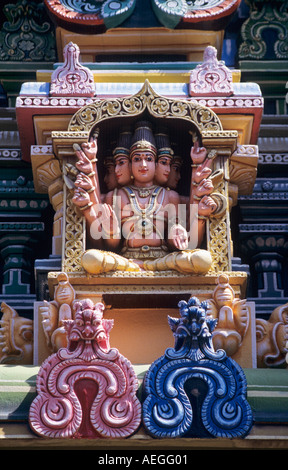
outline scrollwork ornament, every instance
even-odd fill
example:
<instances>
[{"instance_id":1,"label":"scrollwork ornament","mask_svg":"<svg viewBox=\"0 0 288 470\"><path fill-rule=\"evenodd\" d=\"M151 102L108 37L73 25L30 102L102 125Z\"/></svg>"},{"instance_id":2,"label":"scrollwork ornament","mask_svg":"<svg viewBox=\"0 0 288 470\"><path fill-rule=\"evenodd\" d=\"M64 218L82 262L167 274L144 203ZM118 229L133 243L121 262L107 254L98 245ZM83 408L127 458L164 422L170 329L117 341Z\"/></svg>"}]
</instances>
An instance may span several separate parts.
<instances>
[{"instance_id":1,"label":"scrollwork ornament","mask_svg":"<svg viewBox=\"0 0 288 470\"><path fill-rule=\"evenodd\" d=\"M29 422L33 431L41 437L60 438L124 438L129 436L139 428L141 417L141 407L136 395L138 384L136 375L129 361L114 348L110 348L109 339L110 330L113 326L113 320L103 319L104 304L100 303L95 304L89 299L84 299L73 302L74 319L64 321L68 337L68 348L62 348L44 361L38 373L36 386L37 394L31 405L29 413Z\"/></svg>"},{"instance_id":2,"label":"scrollwork ornament","mask_svg":"<svg viewBox=\"0 0 288 470\"><path fill-rule=\"evenodd\" d=\"M143 422L148 433L157 438L196 437L223 437L228 438L243 437L249 433L253 421L251 408L246 399L246 379L244 373L238 364L227 356L223 350L214 351L211 340L213 330L217 322L206 316L207 304L193 297L188 302L184 301L179 302L180 318L167 318L175 338L175 347L167 349L165 354L154 362L149 369L144 380ZM197 396L197 401L193 400L193 395Z\"/></svg>"},{"instance_id":3,"label":"scrollwork ornament","mask_svg":"<svg viewBox=\"0 0 288 470\"><path fill-rule=\"evenodd\" d=\"M56 54L54 36L50 21L46 14L43 3L38 3L31 1L23 0L12 4L5 3L4 12L8 21L4 22L0 35L0 60L9 61L52 61L56 59Z\"/></svg>"},{"instance_id":4,"label":"scrollwork ornament","mask_svg":"<svg viewBox=\"0 0 288 470\"><path fill-rule=\"evenodd\" d=\"M287 40L288 17L287 8L287 1L277 3L261 2L256 3L248 1L247 3L251 5L251 10L249 18L244 22L241 28L241 35L244 41L240 44L239 51L239 58L242 59L262 59L267 58L268 51L266 35L262 33L268 30L273 30L277 35L277 39L274 43L273 52L269 58L287 59L288 55Z\"/></svg>"},{"instance_id":5,"label":"scrollwork ornament","mask_svg":"<svg viewBox=\"0 0 288 470\"><path fill-rule=\"evenodd\" d=\"M67 131L90 131L100 121L114 117L125 116L136 116L141 114L147 109L150 114L156 117L161 117L165 114L165 118L181 117L192 122L198 127L200 132L206 130L222 131L222 126L220 121L216 114L209 108L205 108L195 102L182 100L170 99L157 95L147 79L140 91L135 95L128 97L115 99L99 100L87 105L76 112L70 121Z\"/></svg>"}]
</instances>

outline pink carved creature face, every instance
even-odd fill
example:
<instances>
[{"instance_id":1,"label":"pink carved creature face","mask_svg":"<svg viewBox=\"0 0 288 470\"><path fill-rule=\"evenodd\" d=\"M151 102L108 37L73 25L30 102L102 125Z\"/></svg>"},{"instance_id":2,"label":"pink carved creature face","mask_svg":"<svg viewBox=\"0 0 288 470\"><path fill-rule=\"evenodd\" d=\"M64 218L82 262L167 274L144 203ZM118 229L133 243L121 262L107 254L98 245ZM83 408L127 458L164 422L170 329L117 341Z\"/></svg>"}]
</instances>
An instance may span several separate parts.
<instances>
[{"instance_id":1,"label":"pink carved creature face","mask_svg":"<svg viewBox=\"0 0 288 470\"><path fill-rule=\"evenodd\" d=\"M69 341L70 339L70 345L77 343L81 341L88 342L96 341L101 349L105 350L109 349L109 339L108 332L105 327L105 320L103 320L103 313L104 307L102 303L97 303L95 306L89 298L81 301L75 302L74 306L75 314L75 320L70 325L70 331L68 331Z\"/></svg>"}]
</instances>

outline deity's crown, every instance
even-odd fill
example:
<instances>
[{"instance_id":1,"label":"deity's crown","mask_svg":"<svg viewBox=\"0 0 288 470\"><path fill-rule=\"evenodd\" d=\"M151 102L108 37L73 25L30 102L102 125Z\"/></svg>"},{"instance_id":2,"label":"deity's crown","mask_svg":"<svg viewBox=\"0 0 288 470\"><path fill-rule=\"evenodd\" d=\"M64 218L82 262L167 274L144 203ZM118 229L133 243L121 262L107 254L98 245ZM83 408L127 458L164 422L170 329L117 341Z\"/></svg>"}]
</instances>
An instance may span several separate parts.
<instances>
[{"instance_id":1,"label":"deity's crown","mask_svg":"<svg viewBox=\"0 0 288 470\"><path fill-rule=\"evenodd\" d=\"M127 126L120 131L117 142L116 146L113 152L113 155L114 161L117 157L121 156L125 156L124 157L130 158L130 147L132 135L132 131Z\"/></svg>"},{"instance_id":2,"label":"deity's crown","mask_svg":"<svg viewBox=\"0 0 288 470\"><path fill-rule=\"evenodd\" d=\"M116 145L116 141L110 143L112 144L105 149L104 161L104 165L107 169L108 166L115 165L114 158L114 151L112 150L115 146Z\"/></svg>"},{"instance_id":3,"label":"deity's crown","mask_svg":"<svg viewBox=\"0 0 288 470\"><path fill-rule=\"evenodd\" d=\"M156 144L153 133L151 125L148 121L141 121L136 124L134 134L131 141L130 154L130 158L132 159L134 153L142 150L147 151L147 150L151 151L155 158L157 157L157 151Z\"/></svg>"},{"instance_id":4,"label":"deity's crown","mask_svg":"<svg viewBox=\"0 0 288 470\"><path fill-rule=\"evenodd\" d=\"M171 146L168 131L166 128L159 128L155 133L155 138L157 149L158 155L158 159L165 156L166 157L172 159L174 154L174 152Z\"/></svg>"}]
</instances>

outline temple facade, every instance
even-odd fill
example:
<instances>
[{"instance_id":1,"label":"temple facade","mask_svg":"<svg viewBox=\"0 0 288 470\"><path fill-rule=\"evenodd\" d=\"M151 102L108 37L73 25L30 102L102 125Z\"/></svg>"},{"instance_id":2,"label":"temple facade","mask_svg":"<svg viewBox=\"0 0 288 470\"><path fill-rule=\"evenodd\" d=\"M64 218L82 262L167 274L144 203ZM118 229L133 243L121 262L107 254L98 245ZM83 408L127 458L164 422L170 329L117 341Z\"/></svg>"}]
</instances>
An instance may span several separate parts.
<instances>
[{"instance_id":1,"label":"temple facade","mask_svg":"<svg viewBox=\"0 0 288 470\"><path fill-rule=\"evenodd\" d=\"M101 448L104 438L108 449L167 449L177 439L177 449L259 449L287 448L288 438L288 316L287 155L288 105L287 1L211 0L200 2L184 0L105 0L101 1L47 0L6 0L0 18L0 87L1 243L0 448L42 448L44 440L52 448Z\"/></svg>"}]
</instances>

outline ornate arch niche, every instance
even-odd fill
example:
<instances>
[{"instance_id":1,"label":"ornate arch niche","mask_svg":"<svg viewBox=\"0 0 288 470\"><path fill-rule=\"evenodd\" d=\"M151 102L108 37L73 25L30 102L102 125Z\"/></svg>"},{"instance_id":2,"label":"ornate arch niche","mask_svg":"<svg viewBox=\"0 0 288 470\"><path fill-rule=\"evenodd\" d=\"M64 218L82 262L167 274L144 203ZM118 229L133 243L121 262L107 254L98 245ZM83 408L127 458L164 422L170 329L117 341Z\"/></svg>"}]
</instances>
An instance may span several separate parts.
<instances>
[{"instance_id":1,"label":"ornate arch niche","mask_svg":"<svg viewBox=\"0 0 288 470\"><path fill-rule=\"evenodd\" d=\"M200 105L192 100L180 100L158 95L152 88L147 79L139 92L132 96L122 98L104 99L93 101L76 112L71 119L66 132L52 132L53 150L56 156L60 160L64 182L64 199L62 249L62 270L73 276L87 276L81 265L81 255L86 250L85 219L77 210L72 202L72 189L65 177L67 165L75 165L76 157L73 148L73 144L88 141L98 127L99 128L98 149L98 168L100 179L103 174L103 149L106 142L114 139L122 126L135 123L138 119L148 119L155 125L160 123L166 126L171 134L169 139L177 144L184 162L184 169L179 191L183 195L190 188L191 168L190 150L192 143L191 132L195 133L203 146L209 151L216 151L217 155L214 161L214 170L223 169L225 178L217 190L228 200L229 165L227 161L237 146L237 131L224 131L217 115L210 109ZM210 219L207 223L206 248L211 252L213 260L212 274L219 272L231 270L231 246L229 204L219 217ZM112 274L102 274L102 276L108 277ZM182 276L174 273L173 276ZM132 275L137 276L137 272Z\"/></svg>"}]
</instances>

